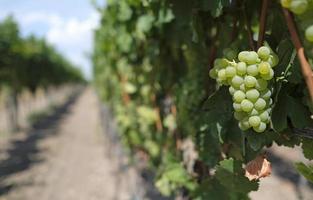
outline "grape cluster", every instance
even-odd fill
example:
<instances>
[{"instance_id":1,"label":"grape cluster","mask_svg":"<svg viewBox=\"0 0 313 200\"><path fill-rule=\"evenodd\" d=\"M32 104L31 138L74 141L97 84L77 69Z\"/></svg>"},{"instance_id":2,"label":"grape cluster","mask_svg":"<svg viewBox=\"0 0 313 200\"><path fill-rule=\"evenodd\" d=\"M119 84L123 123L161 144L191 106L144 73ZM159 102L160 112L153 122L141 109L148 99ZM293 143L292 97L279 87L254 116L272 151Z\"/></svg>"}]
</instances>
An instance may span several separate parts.
<instances>
[{"instance_id":1,"label":"grape cluster","mask_svg":"<svg viewBox=\"0 0 313 200\"><path fill-rule=\"evenodd\" d=\"M310 8L308 1L309 0L281 0L281 5L284 7L288 9L295 14L298 15L304 14L305 12L309 12ZM309 25L311 26L306 27L305 34L306 39L310 42L313 42L313 25Z\"/></svg>"},{"instance_id":2,"label":"grape cluster","mask_svg":"<svg viewBox=\"0 0 313 200\"><path fill-rule=\"evenodd\" d=\"M243 51L238 54L238 63L234 60L230 61L224 58L222 59L215 59L214 66L210 71L210 76L215 79L220 85L229 85L229 91L233 98L234 117L238 120L240 129L247 130L250 128L259 133L264 132L270 120L271 107L272 101L271 96L272 92L269 88L268 81L272 79L274 75L273 67L277 65L278 61L278 57L266 46L261 46L257 52L253 51Z\"/></svg>"}]
</instances>

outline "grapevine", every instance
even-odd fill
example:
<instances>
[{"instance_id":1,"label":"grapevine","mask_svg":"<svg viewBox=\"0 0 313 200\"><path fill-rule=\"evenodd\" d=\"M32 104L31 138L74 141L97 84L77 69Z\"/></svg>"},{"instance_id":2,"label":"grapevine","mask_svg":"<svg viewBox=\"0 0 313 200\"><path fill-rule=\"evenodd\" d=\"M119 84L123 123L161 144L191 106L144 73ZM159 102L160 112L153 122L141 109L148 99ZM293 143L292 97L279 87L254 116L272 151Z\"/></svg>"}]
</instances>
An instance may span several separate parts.
<instances>
[{"instance_id":1,"label":"grapevine","mask_svg":"<svg viewBox=\"0 0 313 200\"><path fill-rule=\"evenodd\" d=\"M262 162L269 166L270 160L266 160L264 153L272 144L291 147L300 145L306 158L313 159L311 134L312 120L313 81L311 63L313 63L312 24L312 0L242 1L225 1L221 0L203 1L174 0L146 1L121 0L109 1L105 8L101 8L101 26L95 31L95 44L93 58L95 80L94 84L102 100L111 107L118 122L119 133L125 147L131 155L141 155L147 163L148 168L155 172L155 185L161 193L167 196L182 196L192 199L248 199L249 192L257 190L259 179L268 176L270 169L261 170L265 174L254 174L249 170ZM311 167L298 164L300 174Z\"/></svg>"}]
</instances>

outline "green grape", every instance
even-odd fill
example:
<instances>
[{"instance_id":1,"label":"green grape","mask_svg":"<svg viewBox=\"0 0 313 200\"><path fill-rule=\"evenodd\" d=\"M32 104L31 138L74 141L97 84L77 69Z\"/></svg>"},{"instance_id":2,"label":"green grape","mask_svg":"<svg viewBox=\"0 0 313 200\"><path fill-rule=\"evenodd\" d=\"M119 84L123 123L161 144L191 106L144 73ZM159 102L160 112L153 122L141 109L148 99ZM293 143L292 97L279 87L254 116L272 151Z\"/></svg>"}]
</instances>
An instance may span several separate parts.
<instances>
[{"instance_id":1,"label":"green grape","mask_svg":"<svg viewBox=\"0 0 313 200\"><path fill-rule=\"evenodd\" d=\"M252 116L250 117L249 118L249 124L253 127L258 127L260 125L261 121L260 117L258 116Z\"/></svg>"},{"instance_id":2,"label":"green grape","mask_svg":"<svg viewBox=\"0 0 313 200\"><path fill-rule=\"evenodd\" d=\"M243 78L237 75L236 75L232 78L232 82L231 82L233 87L240 87L240 85L244 82Z\"/></svg>"},{"instance_id":3,"label":"green grape","mask_svg":"<svg viewBox=\"0 0 313 200\"><path fill-rule=\"evenodd\" d=\"M248 122L244 122L240 121L238 124L239 128L243 131L245 131L249 129L250 127L249 123Z\"/></svg>"},{"instance_id":4,"label":"green grape","mask_svg":"<svg viewBox=\"0 0 313 200\"><path fill-rule=\"evenodd\" d=\"M253 127L254 131L259 132L257 133L261 133L265 131L266 129L266 124L264 122L260 122L259 126L255 127Z\"/></svg>"},{"instance_id":5,"label":"green grape","mask_svg":"<svg viewBox=\"0 0 313 200\"><path fill-rule=\"evenodd\" d=\"M273 69L270 69L269 73L267 74L261 74L261 77L266 80L270 80L274 77L274 73Z\"/></svg>"},{"instance_id":6,"label":"green grape","mask_svg":"<svg viewBox=\"0 0 313 200\"><path fill-rule=\"evenodd\" d=\"M259 72L261 75L265 75L270 73L271 66L270 65L268 62L263 62L259 64L258 67Z\"/></svg>"},{"instance_id":7,"label":"green grape","mask_svg":"<svg viewBox=\"0 0 313 200\"><path fill-rule=\"evenodd\" d=\"M249 117L246 117L241 120L241 121L243 124L245 126L250 128L251 126L249 122Z\"/></svg>"},{"instance_id":8,"label":"green grape","mask_svg":"<svg viewBox=\"0 0 313 200\"><path fill-rule=\"evenodd\" d=\"M307 10L308 4L307 0L293 0L290 5L289 9L294 13L298 15L302 14Z\"/></svg>"},{"instance_id":9,"label":"green grape","mask_svg":"<svg viewBox=\"0 0 313 200\"><path fill-rule=\"evenodd\" d=\"M223 50L223 53L225 57L229 60L232 60L236 58L236 54L238 54L233 50L229 48L227 48Z\"/></svg>"},{"instance_id":10,"label":"green grape","mask_svg":"<svg viewBox=\"0 0 313 200\"><path fill-rule=\"evenodd\" d=\"M222 69L218 71L218 78L221 80L226 80L227 79L226 74L226 70L224 69Z\"/></svg>"},{"instance_id":11,"label":"green grape","mask_svg":"<svg viewBox=\"0 0 313 200\"><path fill-rule=\"evenodd\" d=\"M289 8L292 1L293 0L280 0L281 4L284 8Z\"/></svg>"},{"instance_id":12,"label":"green grape","mask_svg":"<svg viewBox=\"0 0 313 200\"><path fill-rule=\"evenodd\" d=\"M257 63L258 59L258 54L256 52L252 51L250 51L245 58L246 59L246 63L252 65L250 64L254 64Z\"/></svg>"},{"instance_id":13,"label":"green grape","mask_svg":"<svg viewBox=\"0 0 313 200\"><path fill-rule=\"evenodd\" d=\"M262 91L266 89L267 89L268 84L266 80L262 79L257 79L255 87L257 89L260 91Z\"/></svg>"},{"instance_id":14,"label":"green grape","mask_svg":"<svg viewBox=\"0 0 313 200\"><path fill-rule=\"evenodd\" d=\"M234 96L234 101L237 103L241 103L245 98L246 97L245 93L239 90L235 92L233 98Z\"/></svg>"},{"instance_id":15,"label":"green grape","mask_svg":"<svg viewBox=\"0 0 313 200\"><path fill-rule=\"evenodd\" d=\"M263 110L266 106L266 101L264 99L260 98L258 98L255 103L254 106L255 109L261 111L259 110Z\"/></svg>"},{"instance_id":16,"label":"green grape","mask_svg":"<svg viewBox=\"0 0 313 200\"><path fill-rule=\"evenodd\" d=\"M217 67L218 69L225 68L228 66L228 61L225 59L224 59L219 58L215 59L214 63L214 67Z\"/></svg>"},{"instance_id":17,"label":"green grape","mask_svg":"<svg viewBox=\"0 0 313 200\"><path fill-rule=\"evenodd\" d=\"M236 67L237 74L240 75L245 75L247 70L247 68L246 63L242 62L239 62Z\"/></svg>"},{"instance_id":18,"label":"green grape","mask_svg":"<svg viewBox=\"0 0 313 200\"><path fill-rule=\"evenodd\" d=\"M240 103L233 103L233 106L234 110L238 112L242 111L242 108Z\"/></svg>"},{"instance_id":19,"label":"green grape","mask_svg":"<svg viewBox=\"0 0 313 200\"><path fill-rule=\"evenodd\" d=\"M268 101L267 99L267 105L269 105L269 106L273 104L273 101L271 97Z\"/></svg>"},{"instance_id":20,"label":"green grape","mask_svg":"<svg viewBox=\"0 0 313 200\"><path fill-rule=\"evenodd\" d=\"M234 118L239 121L245 118L246 117L246 113L242 112L239 112L235 111L234 114Z\"/></svg>"},{"instance_id":21,"label":"green grape","mask_svg":"<svg viewBox=\"0 0 313 200\"><path fill-rule=\"evenodd\" d=\"M259 72L258 73L258 69L257 65L249 65L247 68L247 74L248 74L255 77L256 76L257 76Z\"/></svg>"},{"instance_id":22,"label":"green grape","mask_svg":"<svg viewBox=\"0 0 313 200\"><path fill-rule=\"evenodd\" d=\"M229 92L231 95L235 95L233 94L237 91L236 90L234 87L230 86L229 88Z\"/></svg>"},{"instance_id":23,"label":"green grape","mask_svg":"<svg viewBox=\"0 0 313 200\"><path fill-rule=\"evenodd\" d=\"M238 56L239 61L244 62L248 61L247 60L248 55L249 57L249 51L243 51L239 53Z\"/></svg>"},{"instance_id":24,"label":"green grape","mask_svg":"<svg viewBox=\"0 0 313 200\"><path fill-rule=\"evenodd\" d=\"M209 71L209 75L212 79L216 79L218 75L216 69L214 68Z\"/></svg>"},{"instance_id":25,"label":"green grape","mask_svg":"<svg viewBox=\"0 0 313 200\"><path fill-rule=\"evenodd\" d=\"M259 116L262 122L263 122L267 123L269 120L269 113L267 111L263 111Z\"/></svg>"},{"instance_id":26,"label":"green grape","mask_svg":"<svg viewBox=\"0 0 313 200\"><path fill-rule=\"evenodd\" d=\"M257 52L258 56L263 60L268 60L268 59L270 55L270 53L271 53L269 48L265 46L263 46L259 48Z\"/></svg>"},{"instance_id":27,"label":"green grape","mask_svg":"<svg viewBox=\"0 0 313 200\"><path fill-rule=\"evenodd\" d=\"M240 106L241 104L241 109L246 112L250 112L253 108L253 103L250 101L246 99L245 99L241 102Z\"/></svg>"},{"instance_id":28,"label":"green grape","mask_svg":"<svg viewBox=\"0 0 313 200\"><path fill-rule=\"evenodd\" d=\"M309 26L308 28L306 28L305 32L305 36L308 41L313 42L313 25Z\"/></svg>"},{"instance_id":29,"label":"green grape","mask_svg":"<svg viewBox=\"0 0 313 200\"><path fill-rule=\"evenodd\" d=\"M255 109L253 108L251 112L248 114L251 116L259 115L259 112Z\"/></svg>"},{"instance_id":30,"label":"green grape","mask_svg":"<svg viewBox=\"0 0 313 200\"><path fill-rule=\"evenodd\" d=\"M276 54L272 54L271 56L270 54L270 57L267 61L270 65L272 68L276 66L277 66L278 62L279 64L279 59L277 55Z\"/></svg>"},{"instance_id":31,"label":"green grape","mask_svg":"<svg viewBox=\"0 0 313 200\"><path fill-rule=\"evenodd\" d=\"M269 100L272 94L272 92L268 89L266 90L265 90L261 93L261 97L265 100Z\"/></svg>"},{"instance_id":32,"label":"green grape","mask_svg":"<svg viewBox=\"0 0 313 200\"><path fill-rule=\"evenodd\" d=\"M226 77L230 78L228 77L234 77L236 75L236 71L235 67L229 66L228 67L227 66L225 70L226 74Z\"/></svg>"},{"instance_id":33,"label":"green grape","mask_svg":"<svg viewBox=\"0 0 313 200\"><path fill-rule=\"evenodd\" d=\"M247 91L246 94L246 98L251 101L254 102L259 98L260 94L258 91L259 90L253 89L251 89Z\"/></svg>"},{"instance_id":34,"label":"green grape","mask_svg":"<svg viewBox=\"0 0 313 200\"><path fill-rule=\"evenodd\" d=\"M250 87L250 88L255 86L257 82L256 78L252 76L249 76L249 75L244 78L244 83L246 87Z\"/></svg>"},{"instance_id":35,"label":"green grape","mask_svg":"<svg viewBox=\"0 0 313 200\"><path fill-rule=\"evenodd\" d=\"M241 91L246 92L246 89L245 84L241 84L239 88Z\"/></svg>"}]
</instances>

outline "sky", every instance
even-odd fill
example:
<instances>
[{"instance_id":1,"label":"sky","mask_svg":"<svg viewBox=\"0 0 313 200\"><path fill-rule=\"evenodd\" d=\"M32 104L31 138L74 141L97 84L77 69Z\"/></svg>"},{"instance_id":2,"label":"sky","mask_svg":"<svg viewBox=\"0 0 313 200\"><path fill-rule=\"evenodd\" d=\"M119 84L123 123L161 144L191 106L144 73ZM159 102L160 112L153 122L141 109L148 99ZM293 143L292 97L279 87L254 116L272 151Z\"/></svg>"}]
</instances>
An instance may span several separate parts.
<instances>
[{"instance_id":1,"label":"sky","mask_svg":"<svg viewBox=\"0 0 313 200\"><path fill-rule=\"evenodd\" d=\"M100 15L92 5L89 0L0 0L0 20L4 19L7 15L12 14L19 25L22 36L27 36L31 34L42 37L45 37L49 43L53 45L67 58L81 69L87 79L92 79L92 66L88 55L92 52L93 44L93 30L97 27L100 20ZM104 5L105 0L99 0L97 1L100 5Z\"/></svg>"}]
</instances>

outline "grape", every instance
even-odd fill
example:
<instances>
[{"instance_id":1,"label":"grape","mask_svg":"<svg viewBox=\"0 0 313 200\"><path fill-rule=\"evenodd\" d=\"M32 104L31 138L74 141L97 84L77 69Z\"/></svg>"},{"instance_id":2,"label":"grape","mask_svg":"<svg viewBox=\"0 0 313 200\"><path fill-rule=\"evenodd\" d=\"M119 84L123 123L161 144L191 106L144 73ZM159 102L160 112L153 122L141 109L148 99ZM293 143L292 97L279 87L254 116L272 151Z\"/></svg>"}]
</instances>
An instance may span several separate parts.
<instances>
[{"instance_id":1,"label":"grape","mask_svg":"<svg viewBox=\"0 0 313 200\"><path fill-rule=\"evenodd\" d=\"M265 75L270 73L271 66L270 65L268 62L263 62L259 64L258 67L259 72L261 75Z\"/></svg>"},{"instance_id":2,"label":"grape","mask_svg":"<svg viewBox=\"0 0 313 200\"><path fill-rule=\"evenodd\" d=\"M266 124L264 122L260 122L259 126L255 127L253 127L254 131L259 132L257 133L261 133L264 132L266 128Z\"/></svg>"},{"instance_id":3,"label":"grape","mask_svg":"<svg viewBox=\"0 0 313 200\"><path fill-rule=\"evenodd\" d=\"M271 56L270 54L270 57L267 61L270 65L272 68L276 66L279 62L279 59L277 55L276 54L272 54Z\"/></svg>"},{"instance_id":4,"label":"grape","mask_svg":"<svg viewBox=\"0 0 313 200\"><path fill-rule=\"evenodd\" d=\"M224 68L228 66L228 63L226 59L222 59L218 58L219 59L215 59L214 63L214 67L220 68Z\"/></svg>"},{"instance_id":5,"label":"grape","mask_svg":"<svg viewBox=\"0 0 313 200\"><path fill-rule=\"evenodd\" d=\"M251 51L246 55L245 60L246 58L246 63L249 64L253 64L257 63L258 55L256 52L252 51Z\"/></svg>"},{"instance_id":6,"label":"grape","mask_svg":"<svg viewBox=\"0 0 313 200\"><path fill-rule=\"evenodd\" d=\"M239 90L235 92L233 98L234 96L234 101L237 103L241 103L245 98L246 97L245 93Z\"/></svg>"},{"instance_id":7,"label":"grape","mask_svg":"<svg viewBox=\"0 0 313 200\"><path fill-rule=\"evenodd\" d=\"M209 75L212 79L216 79L218 74L217 73L215 68L214 68L209 71Z\"/></svg>"},{"instance_id":8,"label":"grape","mask_svg":"<svg viewBox=\"0 0 313 200\"><path fill-rule=\"evenodd\" d=\"M236 90L234 87L230 86L229 88L229 92L231 95L235 95L233 94L237 91Z\"/></svg>"},{"instance_id":9,"label":"grape","mask_svg":"<svg viewBox=\"0 0 313 200\"><path fill-rule=\"evenodd\" d=\"M249 124L253 127L258 127L260 125L261 121L260 117L258 116L252 116L250 117L249 118Z\"/></svg>"},{"instance_id":10,"label":"grape","mask_svg":"<svg viewBox=\"0 0 313 200\"><path fill-rule=\"evenodd\" d=\"M246 117L246 113L242 112L239 112L235 111L234 114L234 118L238 120L239 121L245 118Z\"/></svg>"},{"instance_id":11,"label":"grape","mask_svg":"<svg viewBox=\"0 0 313 200\"><path fill-rule=\"evenodd\" d=\"M242 119L241 122L245 127L249 127L250 129L251 126L249 122L249 118L247 117L246 117Z\"/></svg>"},{"instance_id":12,"label":"grape","mask_svg":"<svg viewBox=\"0 0 313 200\"><path fill-rule=\"evenodd\" d=\"M261 77L266 80L271 80L272 79L274 75L274 72L271 68L268 74L261 74Z\"/></svg>"},{"instance_id":13,"label":"grape","mask_svg":"<svg viewBox=\"0 0 313 200\"><path fill-rule=\"evenodd\" d=\"M251 116L259 115L259 112L255 109L253 108L251 112L248 114Z\"/></svg>"},{"instance_id":14,"label":"grape","mask_svg":"<svg viewBox=\"0 0 313 200\"><path fill-rule=\"evenodd\" d=\"M273 101L271 97L267 102L267 105L272 105L273 103Z\"/></svg>"},{"instance_id":15,"label":"grape","mask_svg":"<svg viewBox=\"0 0 313 200\"><path fill-rule=\"evenodd\" d=\"M250 127L250 125L246 123L244 123L240 121L238 124L239 128L244 131L248 130Z\"/></svg>"},{"instance_id":16,"label":"grape","mask_svg":"<svg viewBox=\"0 0 313 200\"><path fill-rule=\"evenodd\" d=\"M254 106L255 109L258 110L263 110L266 106L266 101L264 99L260 98L258 98L255 103Z\"/></svg>"},{"instance_id":17,"label":"grape","mask_svg":"<svg viewBox=\"0 0 313 200\"><path fill-rule=\"evenodd\" d=\"M244 62L248 61L247 60L246 58L247 58L249 54L249 51L243 51L239 53L238 56L239 61Z\"/></svg>"},{"instance_id":18,"label":"grape","mask_svg":"<svg viewBox=\"0 0 313 200\"><path fill-rule=\"evenodd\" d=\"M253 108L253 103L250 101L246 99L245 99L241 102L240 106L241 104L241 109L246 112L250 112Z\"/></svg>"},{"instance_id":19,"label":"grape","mask_svg":"<svg viewBox=\"0 0 313 200\"><path fill-rule=\"evenodd\" d=\"M258 49L258 52L250 51L243 51L238 54L238 58L240 62L236 63L235 59L231 62L226 59L216 59L214 67L210 72L210 76L216 79L220 84L229 85L229 92L233 98L234 118L239 121L238 125L241 130L245 131L252 127L257 132L264 132L267 127L267 125L270 121L271 106L273 102L271 98L272 92L268 87L269 87L268 81L274 77L274 72L272 68L278 64L278 58L269 47L263 46ZM226 54L232 54L231 49L226 49L223 53L229 58L234 56Z\"/></svg>"},{"instance_id":20,"label":"grape","mask_svg":"<svg viewBox=\"0 0 313 200\"><path fill-rule=\"evenodd\" d=\"M266 89L268 85L267 81L263 79L257 79L255 88L260 91L262 91Z\"/></svg>"},{"instance_id":21,"label":"grape","mask_svg":"<svg viewBox=\"0 0 313 200\"><path fill-rule=\"evenodd\" d=\"M225 57L229 60L232 60L236 58L236 52L233 50L229 48L227 48L223 50L223 53Z\"/></svg>"},{"instance_id":22,"label":"grape","mask_svg":"<svg viewBox=\"0 0 313 200\"><path fill-rule=\"evenodd\" d=\"M268 122L269 120L269 113L267 111L263 111L259 116L262 122Z\"/></svg>"},{"instance_id":23,"label":"grape","mask_svg":"<svg viewBox=\"0 0 313 200\"><path fill-rule=\"evenodd\" d=\"M225 73L226 73L226 77L232 77L236 75L236 71L235 67L229 66L227 68L226 66Z\"/></svg>"},{"instance_id":24,"label":"grape","mask_svg":"<svg viewBox=\"0 0 313 200\"><path fill-rule=\"evenodd\" d=\"M251 89L247 91L246 94L247 99L253 102L254 102L259 98L260 94L258 91L259 90L253 89Z\"/></svg>"},{"instance_id":25,"label":"grape","mask_svg":"<svg viewBox=\"0 0 313 200\"><path fill-rule=\"evenodd\" d=\"M243 78L237 75L235 75L232 79L231 84L232 82L232 86L236 87L240 87L240 85L244 82Z\"/></svg>"},{"instance_id":26,"label":"grape","mask_svg":"<svg viewBox=\"0 0 313 200\"><path fill-rule=\"evenodd\" d=\"M246 92L246 89L245 84L241 84L239 88L241 91Z\"/></svg>"},{"instance_id":27,"label":"grape","mask_svg":"<svg viewBox=\"0 0 313 200\"><path fill-rule=\"evenodd\" d=\"M265 100L269 100L272 94L270 90L266 89L268 90L266 90L261 93L261 97Z\"/></svg>"},{"instance_id":28,"label":"grape","mask_svg":"<svg viewBox=\"0 0 313 200\"><path fill-rule=\"evenodd\" d=\"M257 76L259 72L258 73L258 69L257 65L249 65L247 68L247 73L252 76Z\"/></svg>"},{"instance_id":29,"label":"grape","mask_svg":"<svg viewBox=\"0 0 313 200\"><path fill-rule=\"evenodd\" d=\"M224 69L222 69L218 71L218 78L221 80L226 80L227 76L226 78L226 70Z\"/></svg>"},{"instance_id":30,"label":"grape","mask_svg":"<svg viewBox=\"0 0 313 200\"><path fill-rule=\"evenodd\" d=\"M238 112L242 111L242 108L240 103L233 103L233 106L234 110Z\"/></svg>"},{"instance_id":31,"label":"grape","mask_svg":"<svg viewBox=\"0 0 313 200\"><path fill-rule=\"evenodd\" d=\"M246 73L247 68L246 63L242 62L239 62L236 67L237 73L239 75L245 75Z\"/></svg>"},{"instance_id":32,"label":"grape","mask_svg":"<svg viewBox=\"0 0 313 200\"><path fill-rule=\"evenodd\" d=\"M263 46L259 48L257 52L258 56L263 60L268 60L268 59L270 55L270 53L271 53L269 48L265 46Z\"/></svg>"},{"instance_id":33,"label":"grape","mask_svg":"<svg viewBox=\"0 0 313 200\"><path fill-rule=\"evenodd\" d=\"M249 76L249 75L244 78L244 83L246 87L254 87L256 85L257 81L255 77L251 76Z\"/></svg>"},{"instance_id":34,"label":"grape","mask_svg":"<svg viewBox=\"0 0 313 200\"><path fill-rule=\"evenodd\" d=\"M305 31L305 36L308 41L313 42L313 25L309 26Z\"/></svg>"},{"instance_id":35,"label":"grape","mask_svg":"<svg viewBox=\"0 0 313 200\"><path fill-rule=\"evenodd\" d=\"M298 15L299 15L305 12L308 6L308 2L305 0L293 0L290 5L289 9L294 13Z\"/></svg>"}]
</instances>

